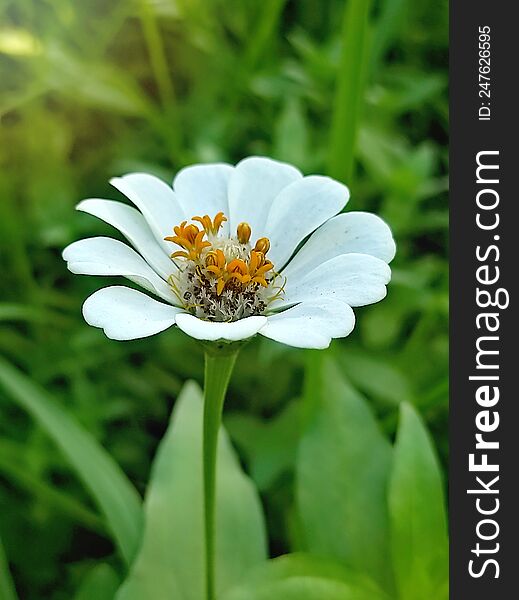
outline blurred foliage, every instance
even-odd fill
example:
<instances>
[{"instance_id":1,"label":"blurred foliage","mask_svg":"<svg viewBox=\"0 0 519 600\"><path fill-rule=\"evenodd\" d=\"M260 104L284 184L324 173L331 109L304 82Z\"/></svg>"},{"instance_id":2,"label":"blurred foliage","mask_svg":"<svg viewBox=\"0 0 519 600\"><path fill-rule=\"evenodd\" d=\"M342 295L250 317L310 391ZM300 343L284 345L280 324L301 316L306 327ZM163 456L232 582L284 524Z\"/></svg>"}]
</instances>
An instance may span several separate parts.
<instances>
[{"instance_id":1,"label":"blurred foliage","mask_svg":"<svg viewBox=\"0 0 519 600\"><path fill-rule=\"evenodd\" d=\"M343 145L336 129L349 121L342 102L359 102L351 134L357 140L350 209L375 211L391 224L398 246L388 298L378 305L357 310L358 326L348 339L334 342L329 352L350 384L367 398L389 440L395 436L400 403L412 403L428 424L444 466L447 454L448 331L447 200L447 2L391 0L374 1L363 37L367 57L351 91L344 69L352 68L342 40L350 29L343 0L271 0L244 2L233 0L0 0L0 355L42 387L106 448L140 492L144 492L155 450L166 429L171 408L186 378L202 379L202 352L192 340L173 330L150 339L116 343L84 324L79 310L83 299L107 280L71 276L60 257L61 248L78 237L115 232L92 217L72 212L75 204L84 197L119 197L106 183L112 175L143 169L170 180L179 168L192 162L234 161L251 154L267 155L294 163L306 173L341 172ZM84 599L101 585L114 590L123 571L112 539L85 489L49 436L0 387L0 535L21 599L69 599L82 584ZM300 433L302 382L308 353L259 339L248 345L239 357L226 408L227 427L246 467L261 492L272 556L303 546L294 505L295 461ZM405 509L405 503L393 494L393 502Z\"/></svg>"}]
</instances>

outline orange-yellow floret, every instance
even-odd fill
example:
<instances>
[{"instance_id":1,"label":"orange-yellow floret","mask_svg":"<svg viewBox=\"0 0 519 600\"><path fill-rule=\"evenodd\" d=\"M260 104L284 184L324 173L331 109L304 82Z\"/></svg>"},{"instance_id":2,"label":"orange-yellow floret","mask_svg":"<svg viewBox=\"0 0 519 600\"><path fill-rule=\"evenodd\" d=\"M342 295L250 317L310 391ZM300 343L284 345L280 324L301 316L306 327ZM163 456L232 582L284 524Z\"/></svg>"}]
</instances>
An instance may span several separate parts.
<instances>
[{"instance_id":1,"label":"orange-yellow floret","mask_svg":"<svg viewBox=\"0 0 519 600\"><path fill-rule=\"evenodd\" d=\"M183 258L196 263L196 275L207 282L212 280L216 282L216 294L220 297L226 287L235 291L244 291L250 286L258 285L268 287L267 273L274 269L273 263L266 258L266 254L270 248L270 240L265 237L258 239L253 249L248 256L241 249L238 256L226 255L222 249L213 247L214 237L222 225L227 219L221 211L212 220L208 215L193 217L193 221L199 222L203 229L193 224L187 225L187 221L182 222L179 226L174 227L174 235L164 238L184 248L171 254L171 258ZM240 244L245 245L249 243L252 229L248 223L243 222L237 226L237 239ZM211 241L203 240L206 233Z\"/></svg>"},{"instance_id":2,"label":"orange-yellow floret","mask_svg":"<svg viewBox=\"0 0 519 600\"><path fill-rule=\"evenodd\" d=\"M247 263L241 259L234 259L230 261L226 268L229 275L229 279L235 279L244 285L248 284L251 280Z\"/></svg>"},{"instance_id":3,"label":"orange-yellow floret","mask_svg":"<svg viewBox=\"0 0 519 600\"><path fill-rule=\"evenodd\" d=\"M205 234L204 230L200 231L198 227L194 224L186 225L187 221L183 221L179 226L174 227L175 236L168 236L163 239L170 241L184 248L184 251L178 251L171 254L171 258L181 257L196 261L200 256L204 248L212 246L209 242L203 240Z\"/></svg>"},{"instance_id":4,"label":"orange-yellow floret","mask_svg":"<svg viewBox=\"0 0 519 600\"><path fill-rule=\"evenodd\" d=\"M218 276L223 272L225 267L226 261L224 253L221 249L217 249L208 252L205 262L207 271L211 272Z\"/></svg>"},{"instance_id":5,"label":"orange-yellow floret","mask_svg":"<svg viewBox=\"0 0 519 600\"><path fill-rule=\"evenodd\" d=\"M230 262L226 268L229 275L229 279L236 279L242 286L246 286L251 283L257 283L264 287L268 287L268 283L265 277L266 273L273 269L273 265L270 261L266 260L263 254L252 250L249 260L245 261L241 259L235 259Z\"/></svg>"},{"instance_id":6,"label":"orange-yellow floret","mask_svg":"<svg viewBox=\"0 0 519 600\"><path fill-rule=\"evenodd\" d=\"M269 286L265 278L266 273L274 268L273 263L267 260L263 253L252 250L248 267L252 283L258 283L264 287ZM262 238L266 240L268 238Z\"/></svg>"}]
</instances>

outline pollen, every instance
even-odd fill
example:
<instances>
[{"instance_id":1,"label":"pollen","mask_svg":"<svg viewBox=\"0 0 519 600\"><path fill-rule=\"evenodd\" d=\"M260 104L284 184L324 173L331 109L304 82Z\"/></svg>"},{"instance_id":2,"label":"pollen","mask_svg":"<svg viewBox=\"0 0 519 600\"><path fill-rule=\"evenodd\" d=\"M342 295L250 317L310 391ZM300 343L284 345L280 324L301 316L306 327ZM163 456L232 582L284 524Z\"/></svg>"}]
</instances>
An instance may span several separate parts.
<instances>
[{"instance_id":1,"label":"pollen","mask_svg":"<svg viewBox=\"0 0 519 600\"><path fill-rule=\"evenodd\" d=\"M270 246L269 238L261 237L256 241L254 246L250 243L252 230L248 223L243 222L238 225L235 236L223 235L221 231L222 226L227 220L222 211L212 218L208 215L192 217L197 224L184 221L173 229L174 235L163 238L182 249L171 252L171 257L177 269L168 279L173 290L186 309L200 318L213 321L232 321L249 316L263 314L272 301L282 295L284 285L280 285L281 276L276 272L273 263L267 256Z\"/></svg>"}]
</instances>

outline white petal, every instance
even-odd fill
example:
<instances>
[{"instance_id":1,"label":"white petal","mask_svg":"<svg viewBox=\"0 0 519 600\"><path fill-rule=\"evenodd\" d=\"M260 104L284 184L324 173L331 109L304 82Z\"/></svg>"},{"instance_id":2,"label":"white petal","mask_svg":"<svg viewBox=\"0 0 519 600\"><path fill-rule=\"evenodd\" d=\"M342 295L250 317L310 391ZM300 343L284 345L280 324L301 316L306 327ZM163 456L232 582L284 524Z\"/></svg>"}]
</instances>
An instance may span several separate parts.
<instances>
[{"instance_id":1,"label":"white petal","mask_svg":"<svg viewBox=\"0 0 519 600\"><path fill-rule=\"evenodd\" d=\"M110 183L133 202L142 213L158 242L168 253L172 252L172 244L163 240L165 236L172 235L173 227L187 218L179 204L171 187L157 177L143 173L133 173L111 179Z\"/></svg>"},{"instance_id":2,"label":"white petal","mask_svg":"<svg viewBox=\"0 0 519 600\"><path fill-rule=\"evenodd\" d=\"M355 324L355 316L351 307L340 301L324 298L316 302L304 302L280 313L268 317L266 325L260 330L260 334L282 343L301 348L312 348L319 349L328 347L332 338L345 337L351 333Z\"/></svg>"},{"instance_id":3,"label":"white petal","mask_svg":"<svg viewBox=\"0 0 519 600\"><path fill-rule=\"evenodd\" d=\"M296 273L300 273L303 268L305 272L312 270L320 264L341 254L356 253L371 255L388 263L394 258L396 248L390 229L384 221L374 214L363 212L350 212L335 216L315 231L286 267L283 274L290 278Z\"/></svg>"},{"instance_id":4,"label":"white petal","mask_svg":"<svg viewBox=\"0 0 519 600\"><path fill-rule=\"evenodd\" d=\"M347 187L331 178L320 176L308 176L287 186L275 199L268 216L265 232L271 243L271 247L268 256L278 270L282 268L301 241L326 221L338 213L346 204L349 198L349 191Z\"/></svg>"},{"instance_id":5,"label":"white petal","mask_svg":"<svg viewBox=\"0 0 519 600\"><path fill-rule=\"evenodd\" d=\"M333 258L320 265L302 277L296 276L287 280L284 297L271 306L281 306L311 300L315 301L320 298L329 298L339 300L351 306L361 306L377 302L384 298L386 294L386 284L390 281L391 271L389 267L384 261L369 255L351 253Z\"/></svg>"},{"instance_id":6,"label":"white petal","mask_svg":"<svg viewBox=\"0 0 519 600\"><path fill-rule=\"evenodd\" d=\"M99 199L86 199L79 203L76 208L80 211L93 215L116 228L126 237L158 274L167 279L175 267L170 258L156 240L141 213L133 207L115 201Z\"/></svg>"},{"instance_id":7,"label":"white petal","mask_svg":"<svg viewBox=\"0 0 519 600\"><path fill-rule=\"evenodd\" d=\"M202 340L213 341L221 340L234 341L244 340L256 334L267 321L267 318L263 316L253 316L232 322L211 322L202 320L190 314L182 313L177 315L176 319L176 323L179 328L192 337Z\"/></svg>"},{"instance_id":8,"label":"white petal","mask_svg":"<svg viewBox=\"0 0 519 600\"><path fill-rule=\"evenodd\" d=\"M198 165L189 166L181 170L176 176L173 183L173 189L188 221L194 216L203 216L207 214L212 218L219 212L223 212L227 218L229 217L228 196L228 181L235 168L227 164L219 163L218 164ZM228 232L228 223L224 223L223 233Z\"/></svg>"},{"instance_id":9,"label":"white petal","mask_svg":"<svg viewBox=\"0 0 519 600\"><path fill-rule=\"evenodd\" d=\"M181 309L161 303L138 291L122 286L112 286L100 290L91 295L83 304L83 316L88 324L103 329L107 337L116 340L131 340L150 336L160 332L174 325L176 316Z\"/></svg>"},{"instance_id":10,"label":"white petal","mask_svg":"<svg viewBox=\"0 0 519 600\"><path fill-rule=\"evenodd\" d=\"M265 227L268 214L274 200L281 190L293 182L303 178L299 170L288 164L261 157L248 157L237 164L230 180L229 191L230 231L234 233L238 224L244 221L250 224L252 231L252 239L255 240L265 235Z\"/></svg>"},{"instance_id":11,"label":"white petal","mask_svg":"<svg viewBox=\"0 0 519 600\"><path fill-rule=\"evenodd\" d=\"M96 237L77 241L69 245L63 252L63 257L67 262L68 269L75 274L112 276L124 276L173 304L177 303L177 299L168 284L156 274L140 255L123 243L115 239L104 237Z\"/></svg>"}]
</instances>

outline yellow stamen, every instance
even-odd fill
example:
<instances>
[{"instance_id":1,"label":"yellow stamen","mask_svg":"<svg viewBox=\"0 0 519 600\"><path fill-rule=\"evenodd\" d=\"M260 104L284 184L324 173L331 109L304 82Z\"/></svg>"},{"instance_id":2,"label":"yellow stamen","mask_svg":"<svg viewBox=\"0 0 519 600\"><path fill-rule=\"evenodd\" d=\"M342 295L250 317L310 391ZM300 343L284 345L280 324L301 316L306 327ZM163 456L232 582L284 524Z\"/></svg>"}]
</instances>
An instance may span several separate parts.
<instances>
[{"instance_id":1,"label":"yellow stamen","mask_svg":"<svg viewBox=\"0 0 519 600\"><path fill-rule=\"evenodd\" d=\"M224 279L223 278L219 278L217 282L217 294L219 297L222 293L226 283Z\"/></svg>"},{"instance_id":2,"label":"yellow stamen","mask_svg":"<svg viewBox=\"0 0 519 600\"><path fill-rule=\"evenodd\" d=\"M245 222L241 222L237 228L237 235L238 239L241 244L246 244L249 240L251 236L252 231L250 225Z\"/></svg>"},{"instance_id":3,"label":"yellow stamen","mask_svg":"<svg viewBox=\"0 0 519 600\"><path fill-rule=\"evenodd\" d=\"M259 239L258 239L254 248L255 252L260 252L264 255L266 255L270 248L270 242L268 238L264 237L263 237Z\"/></svg>"},{"instance_id":4,"label":"yellow stamen","mask_svg":"<svg viewBox=\"0 0 519 600\"><path fill-rule=\"evenodd\" d=\"M205 232L209 235L209 234L216 235L223 223L228 219L225 217L223 212L219 212L212 220L209 215L205 215L202 217L198 216L194 216L191 220L200 222Z\"/></svg>"},{"instance_id":5,"label":"yellow stamen","mask_svg":"<svg viewBox=\"0 0 519 600\"><path fill-rule=\"evenodd\" d=\"M184 248L184 251L180 251L174 252L171 256L171 258L176 258L180 257L189 259L195 261L199 259L203 249L212 246L209 242L203 240L206 231L200 231L198 227L194 224L186 225L187 221L183 221L179 226L174 227L175 236L167 236L163 239L170 241Z\"/></svg>"},{"instance_id":6,"label":"yellow stamen","mask_svg":"<svg viewBox=\"0 0 519 600\"><path fill-rule=\"evenodd\" d=\"M221 249L217 249L216 251L213 250L208 253L206 259L206 270L214 274L219 277L224 273L226 262L225 255Z\"/></svg>"},{"instance_id":7,"label":"yellow stamen","mask_svg":"<svg viewBox=\"0 0 519 600\"><path fill-rule=\"evenodd\" d=\"M235 279L242 284L247 284L251 279L248 266L242 259L233 259L227 266L227 271L229 274L229 279Z\"/></svg>"}]
</instances>

